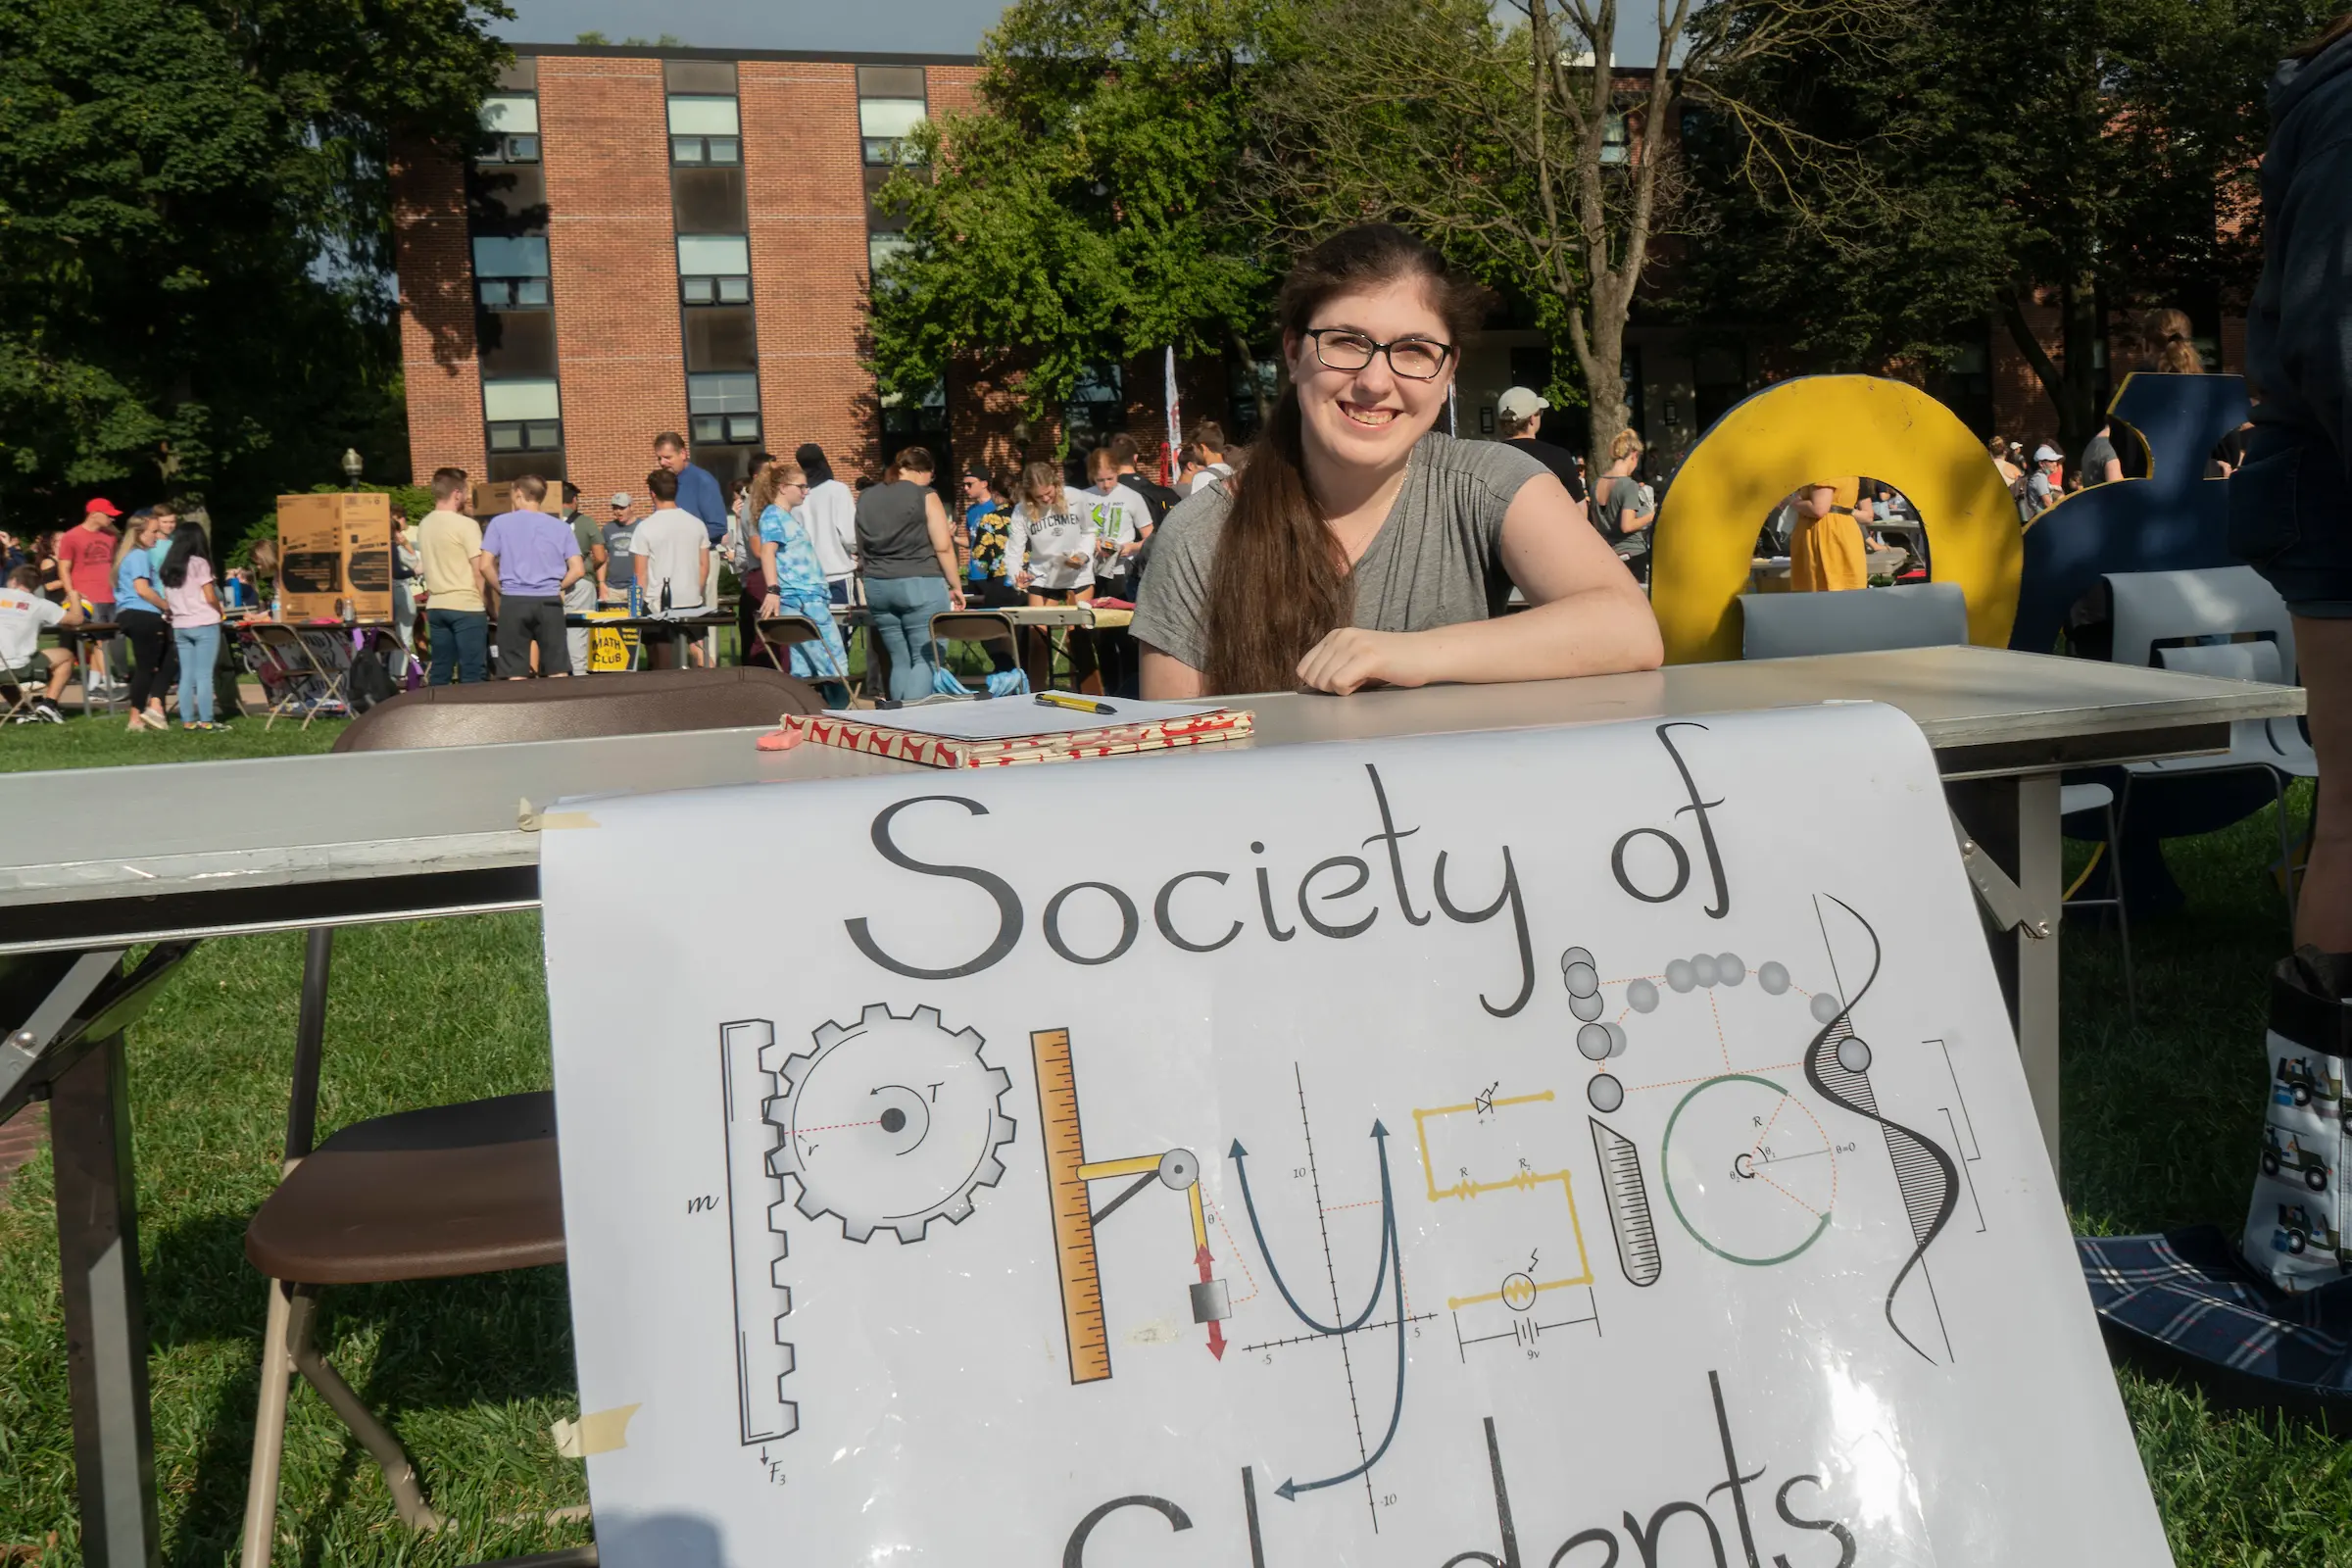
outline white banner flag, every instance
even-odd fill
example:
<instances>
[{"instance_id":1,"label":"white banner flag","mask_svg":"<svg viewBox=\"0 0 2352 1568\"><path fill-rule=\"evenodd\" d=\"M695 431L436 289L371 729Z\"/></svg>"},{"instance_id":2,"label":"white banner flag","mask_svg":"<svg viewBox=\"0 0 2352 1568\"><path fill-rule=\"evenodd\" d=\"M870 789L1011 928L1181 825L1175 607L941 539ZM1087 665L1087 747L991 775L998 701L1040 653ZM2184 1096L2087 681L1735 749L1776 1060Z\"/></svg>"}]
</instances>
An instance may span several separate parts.
<instances>
[{"instance_id":1,"label":"white banner flag","mask_svg":"<svg viewBox=\"0 0 2352 1568\"><path fill-rule=\"evenodd\" d=\"M1166 449L1163 457L1161 482L1170 483L1174 480L1182 441L1180 400L1177 381L1176 360L1172 345L1165 349L1164 370L1166 416Z\"/></svg>"}]
</instances>

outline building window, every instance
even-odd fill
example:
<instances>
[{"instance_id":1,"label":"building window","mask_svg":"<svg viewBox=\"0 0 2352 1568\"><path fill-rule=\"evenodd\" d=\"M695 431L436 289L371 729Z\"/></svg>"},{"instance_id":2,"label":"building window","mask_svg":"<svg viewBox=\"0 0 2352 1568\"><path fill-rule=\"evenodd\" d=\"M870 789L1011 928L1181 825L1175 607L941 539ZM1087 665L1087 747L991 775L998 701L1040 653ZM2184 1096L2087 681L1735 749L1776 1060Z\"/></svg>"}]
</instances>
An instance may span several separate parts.
<instances>
[{"instance_id":1,"label":"building window","mask_svg":"<svg viewBox=\"0 0 2352 1568\"><path fill-rule=\"evenodd\" d=\"M726 305L747 303L751 297L748 238L742 234L728 235L679 234L676 241L683 303L690 305Z\"/></svg>"},{"instance_id":2,"label":"building window","mask_svg":"<svg viewBox=\"0 0 2352 1568\"><path fill-rule=\"evenodd\" d=\"M482 381L483 429L493 482L534 472L551 480L564 478L563 434L550 278L550 261L535 58L523 55L502 70L494 89L482 102L478 118L487 141L468 175L469 245L476 299L477 359Z\"/></svg>"},{"instance_id":3,"label":"building window","mask_svg":"<svg viewBox=\"0 0 2352 1568\"><path fill-rule=\"evenodd\" d=\"M486 164L477 165L468 182L472 232L479 234L545 234L547 214L546 185L543 169L537 164Z\"/></svg>"},{"instance_id":4,"label":"building window","mask_svg":"<svg viewBox=\"0 0 2352 1568\"><path fill-rule=\"evenodd\" d=\"M673 221L680 290L682 346L688 384L691 438L697 446L748 446L761 439L756 323L753 310L741 119L735 64L727 61L670 60L663 67L672 173ZM740 475L748 453L714 454L714 470Z\"/></svg>"},{"instance_id":5,"label":"building window","mask_svg":"<svg viewBox=\"0 0 2352 1568\"><path fill-rule=\"evenodd\" d=\"M918 399L899 394L886 395L880 400L884 456L889 460L909 446L921 446L933 455L938 475L944 480L955 470L948 461L950 430L945 384L935 380Z\"/></svg>"},{"instance_id":6,"label":"building window","mask_svg":"<svg viewBox=\"0 0 2352 1568\"><path fill-rule=\"evenodd\" d=\"M676 231L681 234L742 234L745 230L746 202L743 172L737 167L679 167L673 171L672 182Z\"/></svg>"},{"instance_id":7,"label":"building window","mask_svg":"<svg viewBox=\"0 0 2352 1568\"><path fill-rule=\"evenodd\" d=\"M476 277L546 277L549 272L548 241L544 235L502 236L498 235L477 235L471 240Z\"/></svg>"},{"instance_id":8,"label":"building window","mask_svg":"<svg viewBox=\"0 0 2352 1568\"><path fill-rule=\"evenodd\" d=\"M1073 386L1065 407L1065 424L1073 463L1087 450L1102 444L1126 428L1126 414L1122 372L1117 365L1095 366L1082 372Z\"/></svg>"},{"instance_id":9,"label":"building window","mask_svg":"<svg viewBox=\"0 0 2352 1568\"><path fill-rule=\"evenodd\" d=\"M492 278L476 279L478 303L487 309L547 308L553 303L547 278Z\"/></svg>"},{"instance_id":10,"label":"building window","mask_svg":"<svg viewBox=\"0 0 2352 1568\"><path fill-rule=\"evenodd\" d=\"M867 165L882 166L900 162L903 140L927 119L927 106L922 99L865 99L858 103L862 160Z\"/></svg>"},{"instance_id":11,"label":"building window","mask_svg":"<svg viewBox=\"0 0 2352 1568\"><path fill-rule=\"evenodd\" d=\"M525 307L545 308L550 304L548 241L544 235L475 235L471 241L478 302L487 308Z\"/></svg>"},{"instance_id":12,"label":"building window","mask_svg":"<svg viewBox=\"0 0 2352 1568\"><path fill-rule=\"evenodd\" d=\"M731 96L700 95L671 95L667 101L672 163L683 165L738 165L741 161L740 120L737 100Z\"/></svg>"},{"instance_id":13,"label":"building window","mask_svg":"<svg viewBox=\"0 0 2352 1568\"><path fill-rule=\"evenodd\" d=\"M483 391L486 442L490 457L490 477L495 481L533 472L550 479L562 479L562 427L558 384L552 377L509 380L484 380Z\"/></svg>"},{"instance_id":14,"label":"building window","mask_svg":"<svg viewBox=\"0 0 2352 1568\"><path fill-rule=\"evenodd\" d=\"M685 347L688 372L716 371L752 372L757 370L755 324L750 306L733 306L688 311L685 315Z\"/></svg>"},{"instance_id":15,"label":"building window","mask_svg":"<svg viewBox=\"0 0 2352 1568\"><path fill-rule=\"evenodd\" d=\"M879 276L887 263L894 258L911 252L913 245L904 234L896 232L869 233L869 276Z\"/></svg>"},{"instance_id":16,"label":"building window","mask_svg":"<svg viewBox=\"0 0 2352 1568\"><path fill-rule=\"evenodd\" d=\"M557 343L553 313L542 310L484 310L478 318L481 372L487 381L544 379L552 383L557 373Z\"/></svg>"},{"instance_id":17,"label":"building window","mask_svg":"<svg viewBox=\"0 0 2352 1568\"><path fill-rule=\"evenodd\" d=\"M757 376L751 373L692 373L687 377L693 442L697 444L749 443L760 440L760 403Z\"/></svg>"},{"instance_id":18,"label":"building window","mask_svg":"<svg viewBox=\"0 0 2352 1568\"><path fill-rule=\"evenodd\" d=\"M538 107L535 96L527 93L496 93L484 99L479 119L492 143L480 161L492 163L536 163L540 160Z\"/></svg>"},{"instance_id":19,"label":"building window","mask_svg":"<svg viewBox=\"0 0 2352 1568\"><path fill-rule=\"evenodd\" d=\"M858 67L857 74L862 162L869 166L886 166L899 162L903 140L927 119L927 92L925 73L922 67Z\"/></svg>"},{"instance_id":20,"label":"building window","mask_svg":"<svg viewBox=\"0 0 2352 1568\"><path fill-rule=\"evenodd\" d=\"M1622 112L1610 112L1605 122L1600 160L1604 164L1621 164L1628 161L1630 154L1630 141L1627 118Z\"/></svg>"},{"instance_id":21,"label":"building window","mask_svg":"<svg viewBox=\"0 0 2352 1568\"><path fill-rule=\"evenodd\" d=\"M1279 395L1281 367L1278 361L1227 359L1227 398L1228 416L1225 426L1229 439L1242 445L1254 440L1260 424L1260 406L1271 408Z\"/></svg>"}]
</instances>

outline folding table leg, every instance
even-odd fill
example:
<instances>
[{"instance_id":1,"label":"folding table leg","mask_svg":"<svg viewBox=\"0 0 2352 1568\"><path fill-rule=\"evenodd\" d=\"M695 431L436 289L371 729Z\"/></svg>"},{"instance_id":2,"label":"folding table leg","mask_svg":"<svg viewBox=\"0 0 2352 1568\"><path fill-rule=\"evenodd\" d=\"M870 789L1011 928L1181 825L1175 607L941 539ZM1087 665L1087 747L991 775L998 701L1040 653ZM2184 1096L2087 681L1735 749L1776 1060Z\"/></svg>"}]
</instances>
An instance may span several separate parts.
<instances>
[{"instance_id":1,"label":"folding table leg","mask_svg":"<svg viewBox=\"0 0 2352 1568\"><path fill-rule=\"evenodd\" d=\"M139 1266L124 1045L119 1034L97 1043L52 1084L51 1124L63 1295L83 1557L89 1568L155 1568L160 1558L142 1279Z\"/></svg>"},{"instance_id":2,"label":"folding table leg","mask_svg":"<svg viewBox=\"0 0 2352 1568\"><path fill-rule=\"evenodd\" d=\"M2063 894L2058 775L2039 774L2018 777L1950 781L1945 787L1948 802L1972 837L2016 883L2028 907L2046 918L2048 936L2033 936L2023 928L1991 938L1991 956L2011 1009L2026 1075L2054 1173L2060 1168L2060 1006L2059 915Z\"/></svg>"}]
</instances>

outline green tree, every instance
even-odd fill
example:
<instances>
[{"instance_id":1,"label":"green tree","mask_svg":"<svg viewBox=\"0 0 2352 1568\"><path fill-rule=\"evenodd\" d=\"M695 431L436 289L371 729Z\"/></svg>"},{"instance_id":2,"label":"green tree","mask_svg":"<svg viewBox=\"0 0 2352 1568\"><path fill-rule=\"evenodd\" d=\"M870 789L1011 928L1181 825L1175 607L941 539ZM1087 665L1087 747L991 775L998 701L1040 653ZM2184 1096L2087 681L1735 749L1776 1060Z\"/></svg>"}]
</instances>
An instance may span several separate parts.
<instances>
[{"instance_id":1,"label":"green tree","mask_svg":"<svg viewBox=\"0 0 2352 1568\"><path fill-rule=\"evenodd\" d=\"M1257 104L1263 155L1253 167L1257 212L1276 231L1303 239L1346 222L1387 218L1415 228L1493 284L1528 299L1579 373L1592 416L1590 458L1597 472L1630 416L1621 379L1626 325L1669 236L1692 232L1686 165L1677 126L1691 102L1740 128L1744 178L1783 186L1800 170L1815 181L1834 181L1847 155L1729 85L1736 72L1874 26L1899 0L1656 0L1656 49L1642 61L1618 61L1618 0L1516 0L1499 10L1483 0L1310 0L1297 29L1306 44L1270 76Z\"/></svg>"},{"instance_id":2,"label":"green tree","mask_svg":"<svg viewBox=\"0 0 2352 1568\"><path fill-rule=\"evenodd\" d=\"M1729 148L1699 168L1723 224L1699 281L1712 309L1788 322L1799 344L1832 364L1866 366L1890 357L1936 361L1971 323L1998 320L2056 407L2059 444L2074 458L2104 417L2097 401L2111 315L2217 289L2227 301L2249 293L2258 262L2257 166L2267 128L2263 86L2278 58L2321 20L2311 0L1926 0L1897 27L1858 48L1826 48L1755 64L1738 85L1822 137L1851 142L1865 176L1834 201L1816 184L1763 192L1729 176ZM2047 352L2027 314L2037 293L2058 307L2060 346Z\"/></svg>"},{"instance_id":3,"label":"green tree","mask_svg":"<svg viewBox=\"0 0 2352 1568\"><path fill-rule=\"evenodd\" d=\"M1074 384L1089 368L1127 361L1169 344L1184 356L1232 351L1252 358L1267 311L1270 271L1257 235L1228 199L1247 128L1249 77L1284 46L1281 0L1017 0L983 45L979 107L919 128L880 199L906 218L906 248L881 268L872 298L873 360L886 394L918 395L958 360L1015 366L1030 417L1057 415Z\"/></svg>"},{"instance_id":4,"label":"green tree","mask_svg":"<svg viewBox=\"0 0 2352 1568\"><path fill-rule=\"evenodd\" d=\"M485 25L510 12L487 0L0 0L0 501L33 518L70 514L74 493L104 484L136 499L172 491L198 493L231 525L266 509L268 496L331 476L343 448L358 446L375 475L406 469L385 168L392 135L417 132L463 145L506 53Z\"/></svg>"}]
</instances>

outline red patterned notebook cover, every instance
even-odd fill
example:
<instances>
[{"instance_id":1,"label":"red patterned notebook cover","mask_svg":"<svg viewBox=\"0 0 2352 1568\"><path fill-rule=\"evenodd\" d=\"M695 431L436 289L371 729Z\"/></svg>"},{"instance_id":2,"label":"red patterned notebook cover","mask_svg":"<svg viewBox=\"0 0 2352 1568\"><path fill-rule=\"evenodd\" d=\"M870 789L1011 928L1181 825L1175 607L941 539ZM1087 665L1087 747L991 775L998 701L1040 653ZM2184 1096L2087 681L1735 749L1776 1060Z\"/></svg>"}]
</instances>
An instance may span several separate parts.
<instances>
[{"instance_id":1,"label":"red patterned notebook cover","mask_svg":"<svg viewBox=\"0 0 2352 1568\"><path fill-rule=\"evenodd\" d=\"M1217 743L1248 736L1253 729L1253 715L1247 710L1223 710L1171 720L1023 737L975 740L931 736L828 715L787 715L784 723L801 731L806 741L939 767L967 768L1056 761Z\"/></svg>"}]
</instances>

